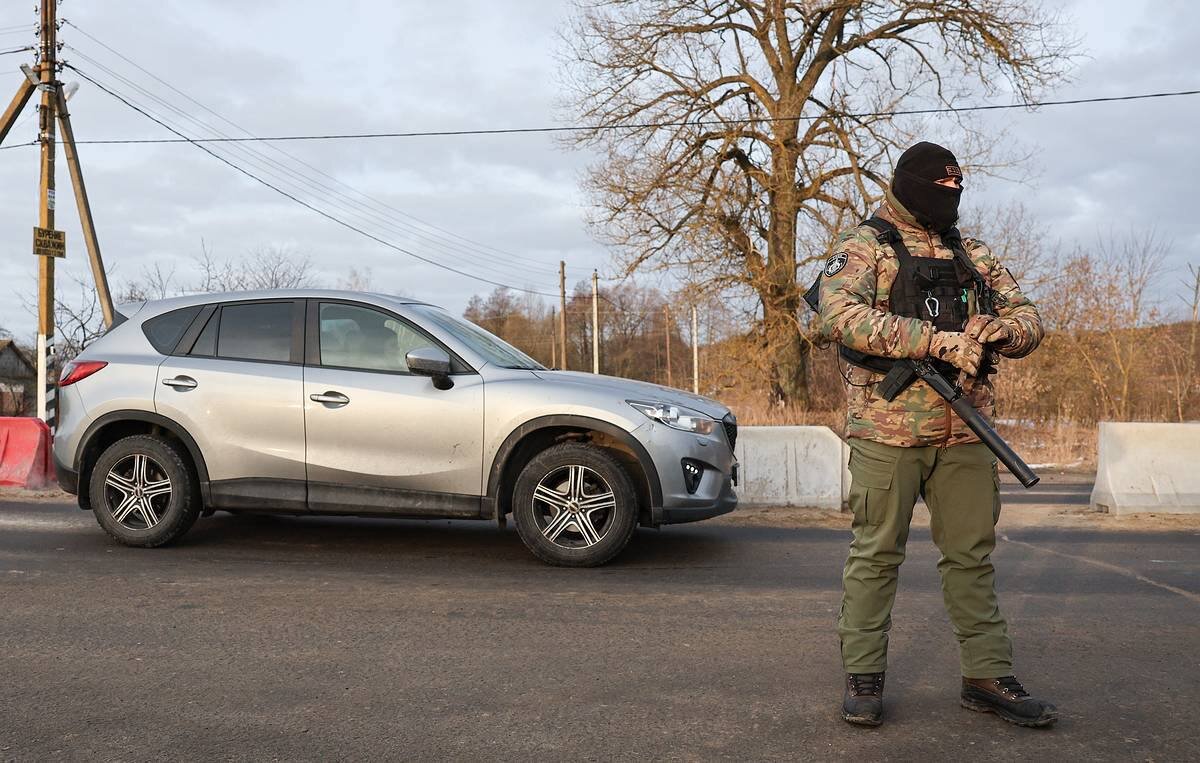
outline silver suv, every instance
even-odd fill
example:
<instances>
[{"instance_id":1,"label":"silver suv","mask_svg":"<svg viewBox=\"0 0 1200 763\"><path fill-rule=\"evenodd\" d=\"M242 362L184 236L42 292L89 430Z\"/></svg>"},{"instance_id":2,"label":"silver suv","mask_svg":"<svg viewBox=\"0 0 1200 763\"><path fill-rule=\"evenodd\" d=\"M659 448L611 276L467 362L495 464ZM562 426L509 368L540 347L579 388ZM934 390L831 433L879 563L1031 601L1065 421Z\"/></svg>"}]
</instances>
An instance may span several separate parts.
<instances>
[{"instance_id":1,"label":"silver suv","mask_svg":"<svg viewBox=\"0 0 1200 763\"><path fill-rule=\"evenodd\" d=\"M480 327L429 304L380 294L311 290L188 296L121 307L120 322L62 370L57 424L53 451L59 483L120 543L150 547L169 543L214 510L494 520L502 527L511 512L523 542L540 559L557 565L590 566L605 563L624 548L638 524L652 527L713 517L734 510L736 421L728 408L712 400L667 387L592 374L550 370Z\"/></svg>"}]
</instances>

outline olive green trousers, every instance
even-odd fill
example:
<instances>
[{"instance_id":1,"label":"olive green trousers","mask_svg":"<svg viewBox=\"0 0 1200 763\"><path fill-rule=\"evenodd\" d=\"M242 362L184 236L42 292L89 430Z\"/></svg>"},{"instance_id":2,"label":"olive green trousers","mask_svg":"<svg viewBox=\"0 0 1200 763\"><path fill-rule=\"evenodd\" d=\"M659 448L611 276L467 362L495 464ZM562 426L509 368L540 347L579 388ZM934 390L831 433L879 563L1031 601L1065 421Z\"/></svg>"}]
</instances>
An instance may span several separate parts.
<instances>
[{"instance_id":1,"label":"olive green trousers","mask_svg":"<svg viewBox=\"0 0 1200 763\"><path fill-rule=\"evenodd\" d=\"M959 643L962 676L972 678L993 678L1012 674L1011 644L1006 623L998 609L994 585L995 570L989 558L995 547L995 525L1000 513L998 473L994 457L982 443L944 447L896 447L856 438L849 440L852 482L848 501L853 514L853 538L843 574L843 599L838 625L844 669L849 673L871 673L885 671L889 631L900 566L904 559L913 508L918 496L923 496L930 510L932 539L942 554L938 564L945 606Z\"/></svg>"}]
</instances>

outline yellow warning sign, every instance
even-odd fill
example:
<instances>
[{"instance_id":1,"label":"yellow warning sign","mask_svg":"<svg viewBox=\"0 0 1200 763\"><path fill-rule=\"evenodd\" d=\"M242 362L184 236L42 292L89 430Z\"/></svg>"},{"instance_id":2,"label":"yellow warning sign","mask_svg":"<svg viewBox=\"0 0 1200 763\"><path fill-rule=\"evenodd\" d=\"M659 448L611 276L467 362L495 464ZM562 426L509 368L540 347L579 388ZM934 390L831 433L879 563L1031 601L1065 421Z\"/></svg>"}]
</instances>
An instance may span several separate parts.
<instances>
[{"instance_id":1,"label":"yellow warning sign","mask_svg":"<svg viewBox=\"0 0 1200 763\"><path fill-rule=\"evenodd\" d=\"M34 254L42 256L65 257L65 232L56 230L43 228L34 226L33 249Z\"/></svg>"}]
</instances>

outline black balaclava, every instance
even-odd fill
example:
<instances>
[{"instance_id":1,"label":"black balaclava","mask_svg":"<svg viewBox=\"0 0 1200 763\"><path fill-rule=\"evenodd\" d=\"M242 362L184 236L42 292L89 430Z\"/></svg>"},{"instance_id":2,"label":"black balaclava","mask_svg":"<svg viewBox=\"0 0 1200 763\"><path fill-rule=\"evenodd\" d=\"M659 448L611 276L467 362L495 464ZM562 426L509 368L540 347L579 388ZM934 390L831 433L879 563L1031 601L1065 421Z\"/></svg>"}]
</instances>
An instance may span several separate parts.
<instances>
[{"instance_id":1,"label":"black balaclava","mask_svg":"<svg viewBox=\"0 0 1200 763\"><path fill-rule=\"evenodd\" d=\"M940 185L934 181L951 177L962 178L962 173L956 157L947 148L928 142L920 142L907 149L897 162L891 188L893 195L923 227L940 233L952 228L958 218L958 208L962 189Z\"/></svg>"}]
</instances>

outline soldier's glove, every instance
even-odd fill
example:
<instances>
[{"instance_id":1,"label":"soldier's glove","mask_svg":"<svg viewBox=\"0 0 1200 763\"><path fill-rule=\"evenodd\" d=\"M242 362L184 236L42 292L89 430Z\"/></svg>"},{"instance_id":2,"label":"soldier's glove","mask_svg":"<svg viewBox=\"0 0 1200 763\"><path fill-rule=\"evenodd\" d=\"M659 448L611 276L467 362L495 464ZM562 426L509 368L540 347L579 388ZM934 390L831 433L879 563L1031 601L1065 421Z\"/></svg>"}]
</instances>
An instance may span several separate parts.
<instances>
[{"instance_id":1,"label":"soldier's glove","mask_svg":"<svg viewBox=\"0 0 1200 763\"><path fill-rule=\"evenodd\" d=\"M929 348L928 357L934 358L945 361L964 371L970 376L976 376L983 354L983 345L978 341L965 333L957 332L938 332L932 334Z\"/></svg>"},{"instance_id":2,"label":"soldier's glove","mask_svg":"<svg viewBox=\"0 0 1200 763\"><path fill-rule=\"evenodd\" d=\"M998 317L980 314L971 317L966 324L963 333L981 344L995 344L1003 346L1011 342L1013 338L1013 331L1007 324Z\"/></svg>"}]
</instances>

